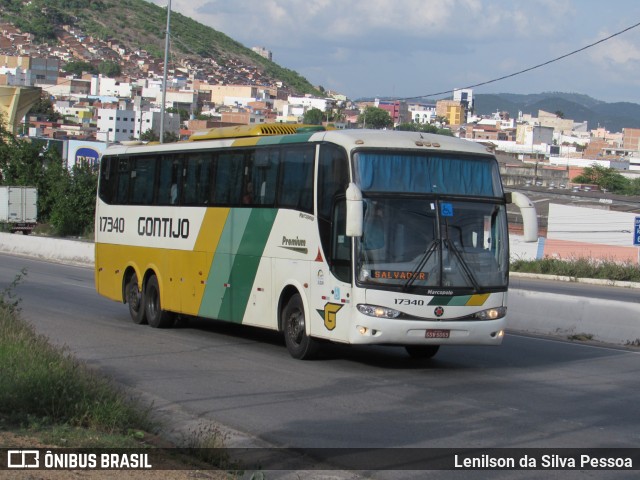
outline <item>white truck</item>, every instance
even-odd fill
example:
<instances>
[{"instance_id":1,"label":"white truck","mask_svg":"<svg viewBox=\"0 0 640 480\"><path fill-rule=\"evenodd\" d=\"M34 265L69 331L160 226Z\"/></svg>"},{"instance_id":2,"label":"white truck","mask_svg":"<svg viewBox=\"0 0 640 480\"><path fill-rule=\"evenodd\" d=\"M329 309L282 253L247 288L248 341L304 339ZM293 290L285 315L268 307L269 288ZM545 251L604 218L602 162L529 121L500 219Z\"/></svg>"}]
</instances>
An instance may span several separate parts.
<instances>
[{"instance_id":1,"label":"white truck","mask_svg":"<svg viewBox=\"0 0 640 480\"><path fill-rule=\"evenodd\" d=\"M35 187L15 186L0 186L0 225L2 225L4 231L9 231L12 233L20 231L24 234L30 234L37 222L37 190Z\"/></svg>"}]
</instances>

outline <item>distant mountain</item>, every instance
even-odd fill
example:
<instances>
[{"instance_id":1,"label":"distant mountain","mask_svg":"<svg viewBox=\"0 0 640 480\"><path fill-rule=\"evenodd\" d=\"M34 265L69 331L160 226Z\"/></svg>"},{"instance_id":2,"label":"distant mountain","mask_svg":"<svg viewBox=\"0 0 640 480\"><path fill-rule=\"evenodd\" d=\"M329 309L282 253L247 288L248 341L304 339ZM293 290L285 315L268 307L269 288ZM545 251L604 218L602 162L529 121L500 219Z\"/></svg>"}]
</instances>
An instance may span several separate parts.
<instances>
[{"instance_id":1,"label":"distant mountain","mask_svg":"<svg viewBox=\"0 0 640 480\"><path fill-rule=\"evenodd\" d=\"M498 111L507 111L512 118L517 118L519 112L531 114L537 116L539 110L554 113L561 110L565 118L572 119L577 122L587 121L589 129L594 129L599 126L605 128L611 132L620 132L624 128L640 128L640 104L625 102L607 103L582 94L555 92L547 92L536 94L512 94L508 93L492 94L478 94L474 95L476 113L480 115L490 115Z\"/></svg>"},{"instance_id":2,"label":"distant mountain","mask_svg":"<svg viewBox=\"0 0 640 480\"><path fill-rule=\"evenodd\" d=\"M69 25L95 38L127 47L131 51L144 50L156 58L162 59L164 54L164 38L167 20L167 10L145 0L0 0L0 20L14 24L23 32L34 34L38 42L56 44L64 26ZM259 69L262 77L268 78L274 82L281 82L294 93L301 94L305 93L320 94L316 88L296 72L281 66L261 56L224 34L176 12L171 12L171 60L177 64L194 59L207 61L222 68L234 69L241 65L249 65Z\"/></svg>"}]
</instances>

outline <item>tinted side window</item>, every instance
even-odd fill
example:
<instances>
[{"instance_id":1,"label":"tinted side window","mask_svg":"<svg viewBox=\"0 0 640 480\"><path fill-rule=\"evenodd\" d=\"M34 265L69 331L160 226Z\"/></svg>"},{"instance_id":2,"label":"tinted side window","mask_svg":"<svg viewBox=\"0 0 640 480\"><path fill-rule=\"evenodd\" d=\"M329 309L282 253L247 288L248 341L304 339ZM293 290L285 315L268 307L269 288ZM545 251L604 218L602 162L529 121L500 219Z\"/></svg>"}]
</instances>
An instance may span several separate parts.
<instances>
[{"instance_id":1,"label":"tinted side window","mask_svg":"<svg viewBox=\"0 0 640 480\"><path fill-rule=\"evenodd\" d=\"M344 194L349 183L349 173L346 152L342 149L333 145L321 145L320 150L318 174L318 216L324 219L330 219L332 205L336 194Z\"/></svg>"},{"instance_id":2,"label":"tinted side window","mask_svg":"<svg viewBox=\"0 0 640 480\"><path fill-rule=\"evenodd\" d=\"M276 194L280 151L274 148L263 150L256 150L251 168L251 184L253 192L253 204L260 205L273 206L275 201Z\"/></svg>"},{"instance_id":3,"label":"tinted side window","mask_svg":"<svg viewBox=\"0 0 640 480\"><path fill-rule=\"evenodd\" d=\"M220 152L217 157L215 176L213 188L213 203L220 205L240 205L242 202L244 159L244 153L240 152Z\"/></svg>"},{"instance_id":4,"label":"tinted side window","mask_svg":"<svg viewBox=\"0 0 640 480\"><path fill-rule=\"evenodd\" d=\"M317 193L317 212L318 226L322 247L325 253L330 252L332 208L336 201L336 197L340 195L344 196L347 187L349 182L349 172L346 152L342 149L334 145L326 144L320 145L320 152L318 170Z\"/></svg>"},{"instance_id":5,"label":"tinted side window","mask_svg":"<svg viewBox=\"0 0 640 480\"><path fill-rule=\"evenodd\" d=\"M180 192L182 188L182 162L178 155L169 155L162 156L158 163L158 188L156 194L156 199L155 204L160 205L178 205L180 198Z\"/></svg>"},{"instance_id":6,"label":"tinted side window","mask_svg":"<svg viewBox=\"0 0 640 480\"><path fill-rule=\"evenodd\" d=\"M131 203L145 205L152 204L153 200L156 166L158 162L154 155L149 157L139 157L134 160L130 174Z\"/></svg>"},{"instance_id":7,"label":"tinted side window","mask_svg":"<svg viewBox=\"0 0 640 480\"><path fill-rule=\"evenodd\" d=\"M184 170L183 205L207 205L209 202L209 196L213 159L213 153L191 153L184 166Z\"/></svg>"},{"instance_id":8,"label":"tinted side window","mask_svg":"<svg viewBox=\"0 0 640 480\"><path fill-rule=\"evenodd\" d=\"M281 169L282 171L279 184L278 201L278 206L292 208L301 210L309 213L313 213L313 170L315 155L315 145L293 147L283 148Z\"/></svg>"},{"instance_id":9,"label":"tinted side window","mask_svg":"<svg viewBox=\"0 0 640 480\"><path fill-rule=\"evenodd\" d=\"M117 157L103 157L100 164L99 196L101 200L108 204L113 203L118 180L117 170L118 166L118 161Z\"/></svg>"},{"instance_id":10,"label":"tinted side window","mask_svg":"<svg viewBox=\"0 0 640 480\"><path fill-rule=\"evenodd\" d=\"M129 158L119 158L117 161L117 188L115 202L117 204L128 204L129 202L128 195L131 175L129 165Z\"/></svg>"}]
</instances>

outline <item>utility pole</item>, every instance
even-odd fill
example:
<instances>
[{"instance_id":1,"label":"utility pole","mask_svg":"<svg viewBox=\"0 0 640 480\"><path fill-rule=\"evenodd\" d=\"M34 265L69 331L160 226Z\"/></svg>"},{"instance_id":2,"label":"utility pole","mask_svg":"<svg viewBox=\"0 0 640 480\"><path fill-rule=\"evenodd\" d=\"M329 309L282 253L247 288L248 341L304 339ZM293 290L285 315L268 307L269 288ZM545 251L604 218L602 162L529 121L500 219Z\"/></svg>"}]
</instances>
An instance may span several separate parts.
<instances>
[{"instance_id":1,"label":"utility pole","mask_svg":"<svg viewBox=\"0 0 640 480\"><path fill-rule=\"evenodd\" d=\"M171 4L171 0L168 0L167 13L167 19L165 39L165 48L164 61L163 78L162 101L161 108L160 131L159 138L161 145L164 140L164 123L166 99L167 81L167 72L169 52L170 38L170 22Z\"/></svg>"}]
</instances>

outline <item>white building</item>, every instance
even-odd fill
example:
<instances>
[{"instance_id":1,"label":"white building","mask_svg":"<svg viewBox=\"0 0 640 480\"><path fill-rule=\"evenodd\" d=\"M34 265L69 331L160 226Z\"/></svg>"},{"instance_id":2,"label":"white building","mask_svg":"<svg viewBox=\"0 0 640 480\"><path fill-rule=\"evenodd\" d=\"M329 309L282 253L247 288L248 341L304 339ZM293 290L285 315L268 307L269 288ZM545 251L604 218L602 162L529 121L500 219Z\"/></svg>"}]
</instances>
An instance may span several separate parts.
<instances>
[{"instance_id":1,"label":"white building","mask_svg":"<svg viewBox=\"0 0 640 480\"><path fill-rule=\"evenodd\" d=\"M129 98L132 96L133 86L130 82L122 82L116 79L100 76L91 77L91 95L102 96L112 96L122 98Z\"/></svg>"},{"instance_id":2,"label":"white building","mask_svg":"<svg viewBox=\"0 0 640 480\"><path fill-rule=\"evenodd\" d=\"M288 99L289 104L295 107L300 106L304 108L304 111L314 108L321 110L323 112L332 107L335 101L330 98L301 97L297 97L289 96Z\"/></svg>"},{"instance_id":3,"label":"white building","mask_svg":"<svg viewBox=\"0 0 640 480\"><path fill-rule=\"evenodd\" d=\"M424 124L430 124L435 120L436 116L436 108L435 104L431 105L421 104L411 104L408 108L413 123Z\"/></svg>"},{"instance_id":4,"label":"white building","mask_svg":"<svg viewBox=\"0 0 640 480\"><path fill-rule=\"evenodd\" d=\"M98 131L96 136L98 140L109 143L120 142L140 138L142 133L150 130L158 137L160 133L160 125L161 113L152 111L123 110L107 109L98 109L98 116L97 123ZM167 132L178 134L180 129L180 120L179 115L170 113L165 113L164 130Z\"/></svg>"}]
</instances>

